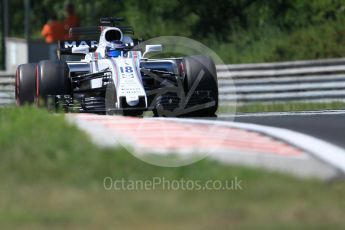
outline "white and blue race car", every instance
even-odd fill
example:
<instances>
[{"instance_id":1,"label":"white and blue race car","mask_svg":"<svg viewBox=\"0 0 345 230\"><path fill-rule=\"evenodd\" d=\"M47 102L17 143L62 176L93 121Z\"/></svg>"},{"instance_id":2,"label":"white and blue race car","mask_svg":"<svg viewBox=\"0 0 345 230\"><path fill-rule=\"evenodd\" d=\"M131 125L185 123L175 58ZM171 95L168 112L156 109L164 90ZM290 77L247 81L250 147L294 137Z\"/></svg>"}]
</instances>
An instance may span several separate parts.
<instances>
[{"instance_id":1,"label":"white and blue race car","mask_svg":"<svg viewBox=\"0 0 345 230\"><path fill-rule=\"evenodd\" d=\"M215 115L218 105L218 86L215 65L212 59L207 56L193 56L173 58L152 59L146 58L147 54L153 52L162 52L162 45L147 45L143 53L138 41L134 41L131 36L133 30L129 27L116 26L120 19L114 18L102 18L100 27L72 28L70 32L71 36L78 39L59 42L58 54L59 60L54 61L48 60L18 66L16 74L16 100L18 105L31 104L43 105L75 112L112 113L120 113L126 115L140 115L145 111L153 111L156 116L180 116L184 115L207 116ZM86 33L97 32L99 36L99 41L81 39ZM62 61L63 57L67 55L82 55L81 61Z\"/></svg>"}]
</instances>

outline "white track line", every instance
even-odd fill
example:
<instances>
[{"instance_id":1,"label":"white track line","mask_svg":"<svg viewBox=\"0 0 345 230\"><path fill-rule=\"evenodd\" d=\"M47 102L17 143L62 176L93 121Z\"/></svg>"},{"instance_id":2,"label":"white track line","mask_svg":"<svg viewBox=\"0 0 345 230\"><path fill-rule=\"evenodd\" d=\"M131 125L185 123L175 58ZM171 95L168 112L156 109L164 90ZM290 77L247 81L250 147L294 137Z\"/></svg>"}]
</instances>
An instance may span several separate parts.
<instances>
[{"instance_id":1,"label":"white track line","mask_svg":"<svg viewBox=\"0 0 345 230\"><path fill-rule=\"evenodd\" d=\"M295 146L304 150L320 160L331 165L339 170L345 175L345 150L338 147L322 140L308 135L293 131L285 129L253 124L242 123L236 122L230 122L211 120L200 120L177 118L154 118L156 119L169 120L177 122L183 122L197 124L203 124L216 125L228 127L237 128L248 130L264 134L284 141Z\"/></svg>"},{"instance_id":2,"label":"white track line","mask_svg":"<svg viewBox=\"0 0 345 230\"><path fill-rule=\"evenodd\" d=\"M321 110L319 111L310 111L290 112L274 112L256 113L252 113L240 114L242 113L236 114L219 114L220 119L221 118L244 117L257 117L276 116L303 116L322 115L345 115L345 110Z\"/></svg>"}]
</instances>

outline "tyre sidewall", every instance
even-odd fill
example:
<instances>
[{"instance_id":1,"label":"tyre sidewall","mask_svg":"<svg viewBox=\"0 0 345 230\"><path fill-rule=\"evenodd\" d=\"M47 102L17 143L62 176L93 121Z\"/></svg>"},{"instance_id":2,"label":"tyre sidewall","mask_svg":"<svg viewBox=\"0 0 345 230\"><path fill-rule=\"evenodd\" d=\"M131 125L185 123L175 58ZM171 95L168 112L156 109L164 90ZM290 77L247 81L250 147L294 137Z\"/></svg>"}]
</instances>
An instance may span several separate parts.
<instances>
[{"instance_id":1,"label":"tyre sidewall","mask_svg":"<svg viewBox=\"0 0 345 230\"><path fill-rule=\"evenodd\" d=\"M213 116L218 108L218 89L217 74L215 65L212 59L207 56L197 55L195 56L190 56L183 59L184 68L185 74L184 84L185 90L186 95L190 94L192 89L193 91L194 84L197 84L195 91L211 91L215 100L215 105L211 107L195 112L195 113L203 116L206 115ZM200 81L197 83L199 76L201 76Z\"/></svg>"},{"instance_id":2,"label":"tyre sidewall","mask_svg":"<svg viewBox=\"0 0 345 230\"><path fill-rule=\"evenodd\" d=\"M66 63L61 61L42 61L37 65L36 82L36 97L37 99L41 98L45 99L49 96L60 95L70 95L71 91L71 82L69 76L69 71L68 67Z\"/></svg>"},{"instance_id":3,"label":"tyre sidewall","mask_svg":"<svg viewBox=\"0 0 345 230\"><path fill-rule=\"evenodd\" d=\"M19 65L16 71L15 85L16 89L15 95L16 97L16 101L17 105L33 104L35 99L35 81L36 69L36 65L35 63L31 63L29 64L25 64Z\"/></svg>"}]
</instances>

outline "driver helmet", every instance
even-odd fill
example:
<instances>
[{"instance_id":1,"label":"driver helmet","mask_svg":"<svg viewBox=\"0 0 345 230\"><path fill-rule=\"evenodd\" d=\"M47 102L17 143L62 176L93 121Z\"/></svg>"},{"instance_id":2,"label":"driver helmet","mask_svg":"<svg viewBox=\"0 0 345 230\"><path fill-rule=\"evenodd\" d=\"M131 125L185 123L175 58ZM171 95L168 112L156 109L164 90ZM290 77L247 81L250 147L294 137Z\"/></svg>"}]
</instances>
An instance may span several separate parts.
<instances>
[{"instance_id":1,"label":"driver helmet","mask_svg":"<svg viewBox=\"0 0 345 230\"><path fill-rule=\"evenodd\" d=\"M115 41L108 42L108 44L106 46L106 55L109 57L116 57L121 56L122 52L125 48L125 44L124 43L120 41L114 40Z\"/></svg>"}]
</instances>

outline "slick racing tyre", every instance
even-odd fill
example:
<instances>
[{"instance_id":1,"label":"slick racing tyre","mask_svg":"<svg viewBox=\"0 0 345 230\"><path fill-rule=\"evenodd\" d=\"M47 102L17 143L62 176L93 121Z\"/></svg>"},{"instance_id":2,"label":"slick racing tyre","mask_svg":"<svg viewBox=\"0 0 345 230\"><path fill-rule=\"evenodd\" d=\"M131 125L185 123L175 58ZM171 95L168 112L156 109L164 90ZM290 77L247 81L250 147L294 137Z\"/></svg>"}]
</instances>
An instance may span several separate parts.
<instances>
[{"instance_id":1,"label":"slick racing tyre","mask_svg":"<svg viewBox=\"0 0 345 230\"><path fill-rule=\"evenodd\" d=\"M186 113L185 115L196 116L215 116L218 106L218 88L216 68L214 62L210 57L198 55L199 56L191 56L183 58L183 63L185 76L184 83L186 99L187 100Z\"/></svg>"},{"instance_id":2,"label":"slick racing tyre","mask_svg":"<svg viewBox=\"0 0 345 230\"><path fill-rule=\"evenodd\" d=\"M21 106L27 104L29 105L34 103L35 95L35 80L36 68L36 64L32 63L28 64L25 64L19 65L16 71L15 86L15 96L17 105Z\"/></svg>"},{"instance_id":3,"label":"slick racing tyre","mask_svg":"<svg viewBox=\"0 0 345 230\"><path fill-rule=\"evenodd\" d=\"M57 95L71 95L71 81L69 75L69 71L68 67L66 63L61 61L42 61L37 64L36 81L36 90L35 101L37 105L43 105L48 106L48 98L54 97Z\"/></svg>"}]
</instances>

